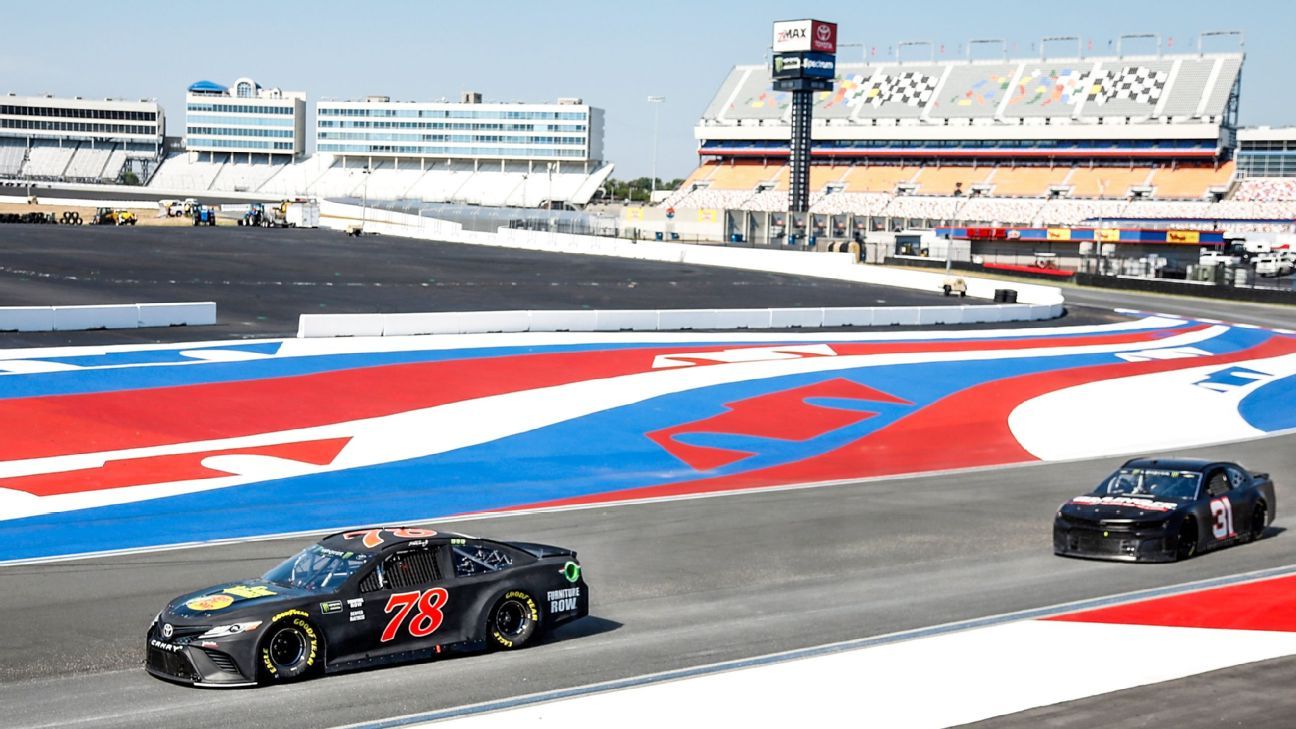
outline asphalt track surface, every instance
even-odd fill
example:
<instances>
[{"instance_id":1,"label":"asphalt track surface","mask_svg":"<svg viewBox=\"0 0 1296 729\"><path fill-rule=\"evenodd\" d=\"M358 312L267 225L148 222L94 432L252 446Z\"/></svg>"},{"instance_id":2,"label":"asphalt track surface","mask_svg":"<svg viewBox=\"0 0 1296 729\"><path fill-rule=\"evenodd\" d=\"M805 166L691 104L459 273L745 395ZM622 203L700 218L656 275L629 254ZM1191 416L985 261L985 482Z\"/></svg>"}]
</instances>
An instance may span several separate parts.
<instances>
[{"instance_id":1,"label":"asphalt track surface","mask_svg":"<svg viewBox=\"0 0 1296 729\"><path fill-rule=\"evenodd\" d=\"M375 313L541 309L733 308L936 305L952 301L939 293L715 267L682 265L595 256L576 256L378 236L349 237L335 231L300 229L0 225L0 306L216 301L218 325L205 327L80 332L0 333L0 347L87 345L295 336L300 313ZM1067 322L1078 324L1112 320L1108 312ZM963 298L960 303L987 303Z\"/></svg>"},{"instance_id":2,"label":"asphalt track surface","mask_svg":"<svg viewBox=\"0 0 1296 729\"><path fill-rule=\"evenodd\" d=\"M144 633L154 613L172 596L217 582L259 574L310 540L287 539L61 563L0 568L0 725L19 727L80 726L305 727L374 720L746 657L1296 563L1289 506L1296 501L1296 434L1197 451L1272 472L1278 487L1279 514L1266 539L1176 565L1128 565L1057 558L1051 554L1051 520L1058 503L1087 489L1122 458L998 469L560 512L520 514L452 526L472 534L561 544L578 549L592 590L591 617L560 629L551 639L522 652L458 656L432 662L335 675L292 685L226 693L175 686L149 677L141 668ZM1174 705L1175 727L1215 727L1225 708L1218 693L1197 691L1199 678L1122 692L1122 713L1100 699L1078 702L1074 708L1110 725L1133 725L1130 718ZM1288 690L1254 691L1246 714L1256 725L1281 726L1296 710L1296 694ZM1268 682L1265 671L1292 673L1290 661L1231 669L1219 680ZM989 721L985 726L1042 726L1046 720L1072 721L1068 708Z\"/></svg>"},{"instance_id":3,"label":"asphalt track surface","mask_svg":"<svg viewBox=\"0 0 1296 729\"><path fill-rule=\"evenodd\" d=\"M1296 504L1296 435L1238 445L1201 449L1273 473L1279 489L1279 517L1266 540L1176 565L1123 565L1060 559L1050 555L1050 524L1056 504L1091 487L1119 458L656 503L518 515L453 526L468 533L561 544L579 549L592 587L592 617L562 629L552 639L521 653L473 655L328 677L292 686L226 693L184 688L153 679L140 669L146 625L168 598L204 585L259 574L310 540L292 539L0 569L0 726L312 726L374 720L746 657L1296 563L1284 505ZM218 300L222 323L213 328L0 336L6 347L258 337L291 334L301 311L396 311L522 308L869 305L870 297L915 296L924 304L942 297L887 289L862 294L858 285L743 272L373 238L357 240L322 231L0 227L0 303L108 303L144 300ZM1296 713L1296 695L1281 689L1296 672L1296 659L1282 659L989 720L983 726L1217 726L1242 719L1246 725L1280 726ZM1286 328L1296 321L1290 308L1068 288L1072 324L1110 320L1113 305Z\"/></svg>"}]
</instances>

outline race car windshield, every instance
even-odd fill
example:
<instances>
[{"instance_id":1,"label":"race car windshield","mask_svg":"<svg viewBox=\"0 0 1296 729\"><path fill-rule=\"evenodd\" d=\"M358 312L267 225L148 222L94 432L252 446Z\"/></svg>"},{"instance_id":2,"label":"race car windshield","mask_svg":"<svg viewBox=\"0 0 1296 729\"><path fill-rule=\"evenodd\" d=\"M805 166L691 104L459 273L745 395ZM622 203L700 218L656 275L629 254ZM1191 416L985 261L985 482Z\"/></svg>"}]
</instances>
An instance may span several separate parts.
<instances>
[{"instance_id":1,"label":"race car windshield","mask_svg":"<svg viewBox=\"0 0 1296 729\"><path fill-rule=\"evenodd\" d=\"M1103 495L1138 496L1153 497L1158 499L1183 501L1195 499L1197 494L1201 476L1199 472L1137 469L1121 469L1112 475L1097 492Z\"/></svg>"},{"instance_id":2,"label":"race car windshield","mask_svg":"<svg viewBox=\"0 0 1296 729\"><path fill-rule=\"evenodd\" d=\"M371 560L372 554L339 551L313 544L263 575L264 580L287 586L308 590L321 590L337 588Z\"/></svg>"}]
</instances>

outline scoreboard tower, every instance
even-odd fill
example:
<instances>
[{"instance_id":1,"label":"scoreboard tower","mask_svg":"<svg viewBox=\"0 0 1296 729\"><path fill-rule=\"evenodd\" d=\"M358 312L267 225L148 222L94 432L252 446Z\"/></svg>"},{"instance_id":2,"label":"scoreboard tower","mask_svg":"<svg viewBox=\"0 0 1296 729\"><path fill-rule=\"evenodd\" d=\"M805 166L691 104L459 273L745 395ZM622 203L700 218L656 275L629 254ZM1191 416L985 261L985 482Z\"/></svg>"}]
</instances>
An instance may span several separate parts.
<instances>
[{"instance_id":1,"label":"scoreboard tower","mask_svg":"<svg viewBox=\"0 0 1296 729\"><path fill-rule=\"evenodd\" d=\"M837 39L836 23L809 19L775 22L773 28L772 80L774 90L792 92L792 127L790 143L790 178L789 213L808 213L813 96L816 92L833 90Z\"/></svg>"}]
</instances>

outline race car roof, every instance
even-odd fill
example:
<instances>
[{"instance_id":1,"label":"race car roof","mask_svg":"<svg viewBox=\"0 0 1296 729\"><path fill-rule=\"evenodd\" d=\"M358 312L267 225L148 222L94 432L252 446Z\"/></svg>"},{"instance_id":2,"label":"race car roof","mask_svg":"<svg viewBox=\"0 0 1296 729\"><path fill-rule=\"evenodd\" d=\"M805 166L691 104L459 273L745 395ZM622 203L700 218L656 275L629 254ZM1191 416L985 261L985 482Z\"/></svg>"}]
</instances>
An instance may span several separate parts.
<instances>
[{"instance_id":1,"label":"race car roof","mask_svg":"<svg viewBox=\"0 0 1296 729\"><path fill-rule=\"evenodd\" d=\"M349 551L379 551L413 541L459 539L471 538L463 534L426 528L393 526L376 528L360 528L332 534L320 540L321 545L334 549Z\"/></svg>"},{"instance_id":2,"label":"race car roof","mask_svg":"<svg viewBox=\"0 0 1296 729\"><path fill-rule=\"evenodd\" d=\"M1187 458L1141 457L1127 461L1122 467L1127 468L1161 469L1181 471L1200 471L1220 461L1197 458Z\"/></svg>"}]
</instances>

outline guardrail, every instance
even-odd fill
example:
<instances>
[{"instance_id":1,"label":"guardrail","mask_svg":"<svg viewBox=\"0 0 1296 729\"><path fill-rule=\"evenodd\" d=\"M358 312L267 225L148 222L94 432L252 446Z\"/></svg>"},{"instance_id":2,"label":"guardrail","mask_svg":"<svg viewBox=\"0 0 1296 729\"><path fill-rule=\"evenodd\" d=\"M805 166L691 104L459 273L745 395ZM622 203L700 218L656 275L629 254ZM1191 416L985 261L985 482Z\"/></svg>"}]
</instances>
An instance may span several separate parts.
<instances>
[{"instance_id":1,"label":"guardrail","mask_svg":"<svg viewBox=\"0 0 1296 729\"><path fill-rule=\"evenodd\" d=\"M216 302L179 302L175 303L145 303L114 305L37 306L15 307L0 307L0 331L59 331L212 325L216 323Z\"/></svg>"},{"instance_id":2,"label":"guardrail","mask_svg":"<svg viewBox=\"0 0 1296 729\"><path fill-rule=\"evenodd\" d=\"M831 327L912 326L1014 321L1046 315L1052 307L1042 304L1013 304L1000 306L988 305L960 306L782 308L752 309L583 310L442 312L386 314L308 314L299 316L298 338L358 336L400 336L415 335L537 332L654 331L813 328Z\"/></svg>"}]
</instances>

